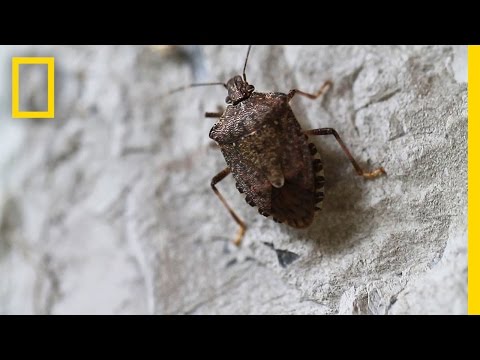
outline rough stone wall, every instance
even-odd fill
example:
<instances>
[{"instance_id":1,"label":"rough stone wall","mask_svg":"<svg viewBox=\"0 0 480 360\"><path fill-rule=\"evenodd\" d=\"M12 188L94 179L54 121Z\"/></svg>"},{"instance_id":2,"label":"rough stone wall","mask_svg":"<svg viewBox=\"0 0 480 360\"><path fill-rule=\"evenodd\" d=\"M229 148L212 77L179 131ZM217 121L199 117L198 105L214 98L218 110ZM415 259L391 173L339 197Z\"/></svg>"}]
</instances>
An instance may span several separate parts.
<instances>
[{"instance_id":1,"label":"rough stone wall","mask_svg":"<svg viewBox=\"0 0 480 360\"><path fill-rule=\"evenodd\" d=\"M466 47L443 46L254 46L246 74L259 91L287 91L293 87L313 92L327 79L334 81L334 88L320 100L294 99L293 107L303 128L336 127L359 162L367 167L384 166L389 176L369 182L358 177L332 137L314 139L322 154L327 182L323 209L310 229L298 231L262 217L242 199L229 176L218 188L250 226L240 250L229 244L237 228L209 187L211 178L226 166L219 151L209 146L208 132L213 122L202 115L223 105L226 93L221 87L197 88L162 98L165 91L193 81L224 80L242 71L246 46L180 47L172 51L144 46L1 46L0 59L0 313L62 314L67 313L232 314L395 314L466 313L467 260L466 256L467 126ZM56 56L56 120L11 120L10 115L10 56ZM33 109L43 102L42 83L34 74L22 78L22 96Z\"/></svg>"}]
</instances>

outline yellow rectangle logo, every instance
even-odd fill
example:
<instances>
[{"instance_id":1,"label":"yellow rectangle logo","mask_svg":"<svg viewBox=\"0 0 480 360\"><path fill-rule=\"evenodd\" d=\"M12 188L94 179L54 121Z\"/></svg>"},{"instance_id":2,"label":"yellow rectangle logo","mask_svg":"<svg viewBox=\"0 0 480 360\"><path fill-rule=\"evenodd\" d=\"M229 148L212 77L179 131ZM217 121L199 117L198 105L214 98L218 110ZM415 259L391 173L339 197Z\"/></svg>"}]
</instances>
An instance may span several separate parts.
<instances>
[{"instance_id":1,"label":"yellow rectangle logo","mask_svg":"<svg viewBox=\"0 0 480 360\"><path fill-rule=\"evenodd\" d=\"M12 118L22 118L41 119L54 118L54 98L55 100L54 91L54 57L12 57ZM20 111L19 87L20 65L47 65L47 111Z\"/></svg>"},{"instance_id":2,"label":"yellow rectangle logo","mask_svg":"<svg viewBox=\"0 0 480 360\"><path fill-rule=\"evenodd\" d=\"M480 227L478 222L478 218L480 213L479 200L479 186L480 172L478 164L480 153L480 145L478 138L480 131L480 46L469 46L468 59L468 127L468 143L469 147L468 152L469 173L468 186L468 210L469 214L468 225L468 234L469 238L468 247L468 310L469 314L480 314Z\"/></svg>"}]
</instances>

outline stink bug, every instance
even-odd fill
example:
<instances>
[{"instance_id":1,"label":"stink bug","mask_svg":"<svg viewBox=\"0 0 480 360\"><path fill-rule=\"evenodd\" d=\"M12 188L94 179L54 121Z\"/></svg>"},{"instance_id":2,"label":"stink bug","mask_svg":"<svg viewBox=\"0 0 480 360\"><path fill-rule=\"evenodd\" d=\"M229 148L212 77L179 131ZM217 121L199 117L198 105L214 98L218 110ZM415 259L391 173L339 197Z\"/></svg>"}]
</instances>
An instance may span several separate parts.
<instances>
[{"instance_id":1,"label":"stink bug","mask_svg":"<svg viewBox=\"0 0 480 360\"><path fill-rule=\"evenodd\" d=\"M211 180L211 187L240 228L234 240L235 245L240 245L247 228L245 222L238 216L215 186L231 173L235 179L238 192L245 194L245 200L249 205L257 207L260 214L299 229L311 226L316 211L320 210L319 205L324 200L324 187L325 181L322 162L314 144L309 142L309 136L326 135L333 135L358 174L368 180L386 173L382 167L370 172L364 171L355 160L337 132L330 127L303 131L289 104L296 94L315 100L325 93L333 85L329 80L313 95L297 89L290 90L288 94L276 92L264 93L255 92L255 87L247 82L246 69L251 48L249 45L243 71L243 77L238 74L225 83L194 84L174 90L174 92L195 86L222 85L227 89L228 95L226 99L227 107L223 113L208 112L205 116L209 118L218 118L218 122L213 125L209 135L219 146L228 166Z\"/></svg>"}]
</instances>

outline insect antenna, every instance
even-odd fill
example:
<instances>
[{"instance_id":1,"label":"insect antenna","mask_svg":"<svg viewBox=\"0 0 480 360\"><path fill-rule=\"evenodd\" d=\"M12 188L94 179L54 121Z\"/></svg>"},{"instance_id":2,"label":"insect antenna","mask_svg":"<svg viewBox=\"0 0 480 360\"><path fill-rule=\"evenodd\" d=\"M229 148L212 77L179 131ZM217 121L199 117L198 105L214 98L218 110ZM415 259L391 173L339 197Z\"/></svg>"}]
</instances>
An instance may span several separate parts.
<instances>
[{"instance_id":1,"label":"insect antenna","mask_svg":"<svg viewBox=\"0 0 480 360\"><path fill-rule=\"evenodd\" d=\"M243 78L245 82L247 82L246 75L246 69L248 61L249 56L251 49L252 45L249 45L246 58L243 71Z\"/></svg>"},{"instance_id":2,"label":"insect antenna","mask_svg":"<svg viewBox=\"0 0 480 360\"><path fill-rule=\"evenodd\" d=\"M221 85L227 88L227 85L225 83L221 82L213 82L211 83L196 83L183 86L180 87L169 91L162 96L162 97L170 95L178 92L183 91L190 88L197 87L210 86L214 86Z\"/></svg>"}]
</instances>

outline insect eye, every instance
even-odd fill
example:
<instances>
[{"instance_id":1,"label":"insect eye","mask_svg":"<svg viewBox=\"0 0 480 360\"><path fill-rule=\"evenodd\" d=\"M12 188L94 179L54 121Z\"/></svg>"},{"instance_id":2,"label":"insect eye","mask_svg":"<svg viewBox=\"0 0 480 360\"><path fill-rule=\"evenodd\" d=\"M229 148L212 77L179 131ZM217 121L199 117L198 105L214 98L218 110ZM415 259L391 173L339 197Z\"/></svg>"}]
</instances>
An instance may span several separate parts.
<instances>
[{"instance_id":1,"label":"insect eye","mask_svg":"<svg viewBox=\"0 0 480 360\"><path fill-rule=\"evenodd\" d=\"M252 85L249 85L247 88L247 89L249 92L253 92L255 89L256 88Z\"/></svg>"},{"instance_id":2,"label":"insect eye","mask_svg":"<svg viewBox=\"0 0 480 360\"><path fill-rule=\"evenodd\" d=\"M225 101L227 104L231 104L232 102L231 98L228 96L227 96L225 100Z\"/></svg>"}]
</instances>

